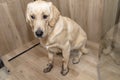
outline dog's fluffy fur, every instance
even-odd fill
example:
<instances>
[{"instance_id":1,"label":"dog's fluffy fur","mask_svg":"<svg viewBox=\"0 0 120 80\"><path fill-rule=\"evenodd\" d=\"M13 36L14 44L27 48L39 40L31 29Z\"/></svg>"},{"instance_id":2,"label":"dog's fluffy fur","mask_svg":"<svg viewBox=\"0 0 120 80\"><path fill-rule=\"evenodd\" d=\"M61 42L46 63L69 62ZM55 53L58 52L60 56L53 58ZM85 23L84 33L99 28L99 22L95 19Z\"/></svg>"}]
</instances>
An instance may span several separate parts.
<instances>
[{"instance_id":1,"label":"dog's fluffy fur","mask_svg":"<svg viewBox=\"0 0 120 80\"><path fill-rule=\"evenodd\" d=\"M48 54L49 62L47 66L48 67L44 69L44 72L48 72L52 69L53 65L53 54L56 53L61 52L63 57L63 64L61 73L62 75L66 75L67 74L69 70L68 66L69 60L70 52L75 50L76 51L77 51L79 55L78 55L74 58L73 59L73 63L78 63L80 60L80 56L81 58L82 53L87 53L87 49L85 47L87 39L86 33L83 30L77 23L70 19L61 15L60 14L59 10L50 2L49 2L38 0L39 1L32 2L27 5L26 18L26 20L30 25L31 26L34 33L39 29L43 31L43 33L42 37L39 38L40 40L41 45L47 49L48 50ZM45 15L47 15L47 18L45 19L43 19L44 14ZM33 20L31 16L34 16L34 18ZM36 34L35 36L37 37Z\"/></svg>"}]
</instances>

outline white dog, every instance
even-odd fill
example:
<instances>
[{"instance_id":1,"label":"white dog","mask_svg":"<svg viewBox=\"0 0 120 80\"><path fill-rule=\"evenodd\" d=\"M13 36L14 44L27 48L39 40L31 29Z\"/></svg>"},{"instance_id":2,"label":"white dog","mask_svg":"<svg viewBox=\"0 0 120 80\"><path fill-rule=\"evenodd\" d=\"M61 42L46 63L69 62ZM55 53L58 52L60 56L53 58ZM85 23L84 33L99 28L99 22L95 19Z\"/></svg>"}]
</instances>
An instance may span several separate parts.
<instances>
[{"instance_id":1,"label":"white dog","mask_svg":"<svg viewBox=\"0 0 120 80\"><path fill-rule=\"evenodd\" d=\"M61 73L62 75L66 75L69 71L68 65L69 61L70 52L75 50L76 51L80 54L74 58L73 57L73 62L74 64L79 62L81 57L82 53L87 53L87 49L85 47L87 41L87 37L85 32L83 30L77 23L70 19L61 15L57 8L50 2L49 2L38 0L39 1L32 2L27 5L26 18L27 21L30 25L31 26L35 36L40 39L40 44L48 50L48 54L49 62L47 66L44 70L45 73L51 71L51 70L53 67L53 54L56 53L61 52L63 57L63 64Z\"/></svg>"}]
</instances>

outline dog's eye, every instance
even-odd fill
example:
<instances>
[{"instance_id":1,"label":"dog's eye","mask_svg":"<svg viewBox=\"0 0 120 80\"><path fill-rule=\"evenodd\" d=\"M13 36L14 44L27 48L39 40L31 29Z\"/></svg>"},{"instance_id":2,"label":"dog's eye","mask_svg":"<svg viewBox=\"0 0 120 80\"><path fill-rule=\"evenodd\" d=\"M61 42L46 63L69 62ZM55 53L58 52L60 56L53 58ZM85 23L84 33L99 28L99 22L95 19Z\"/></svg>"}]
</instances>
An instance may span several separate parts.
<instances>
[{"instance_id":1,"label":"dog's eye","mask_svg":"<svg viewBox=\"0 0 120 80\"><path fill-rule=\"evenodd\" d=\"M32 17L30 18L35 19L35 16L33 15L30 16Z\"/></svg>"},{"instance_id":2,"label":"dog's eye","mask_svg":"<svg viewBox=\"0 0 120 80\"><path fill-rule=\"evenodd\" d=\"M43 15L43 19L47 19L48 15Z\"/></svg>"}]
</instances>

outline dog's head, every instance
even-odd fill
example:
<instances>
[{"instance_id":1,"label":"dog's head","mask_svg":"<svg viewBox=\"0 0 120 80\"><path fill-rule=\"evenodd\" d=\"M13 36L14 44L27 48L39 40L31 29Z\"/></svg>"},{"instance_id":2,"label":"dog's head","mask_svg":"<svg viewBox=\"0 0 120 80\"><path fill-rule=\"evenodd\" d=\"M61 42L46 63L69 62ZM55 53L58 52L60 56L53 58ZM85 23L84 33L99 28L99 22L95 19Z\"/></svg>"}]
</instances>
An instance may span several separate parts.
<instances>
[{"instance_id":1,"label":"dog's head","mask_svg":"<svg viewBox=\"0 0 120 80\"><path fill-rule=\"evenodd\" d=\"M32 31L33 31L36 37L38 37L38 38L47 36L49 33L50 29L54 28L54 27L57 22L59 18L60 13L56 7L51 3L53 2L49 2L38 0L39 1L32 2L27 5L26 16L26 20L30 25L32 27Z\"/></svg>"}]
</instances>

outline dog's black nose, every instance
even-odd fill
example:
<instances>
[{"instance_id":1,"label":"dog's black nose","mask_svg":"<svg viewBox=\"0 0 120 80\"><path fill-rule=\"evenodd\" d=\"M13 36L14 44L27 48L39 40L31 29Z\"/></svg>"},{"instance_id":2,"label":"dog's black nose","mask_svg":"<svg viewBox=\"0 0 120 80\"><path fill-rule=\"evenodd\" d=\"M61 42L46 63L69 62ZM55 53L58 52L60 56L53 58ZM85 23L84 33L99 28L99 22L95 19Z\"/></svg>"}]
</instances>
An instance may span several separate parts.
<instances>
[{"instance_id":1,"label":"dog's black nose","mask_svg":"<svg viewBox=\"0 0 120 80\"><path fill-rule=\"evenodd\" d=\"M41 30L37 30L35 33L37 37L42 37L43 33L43 31Z\"/></svg>"}]
</instances>

